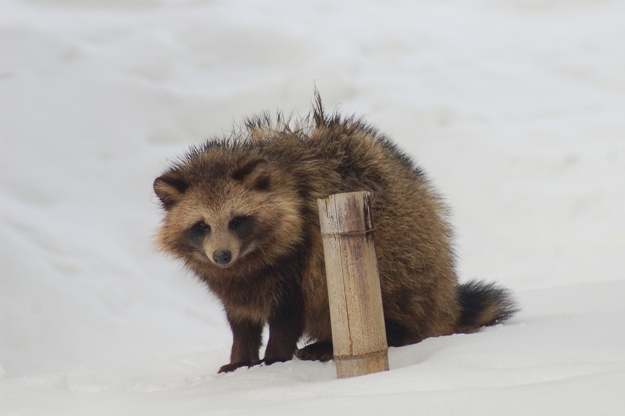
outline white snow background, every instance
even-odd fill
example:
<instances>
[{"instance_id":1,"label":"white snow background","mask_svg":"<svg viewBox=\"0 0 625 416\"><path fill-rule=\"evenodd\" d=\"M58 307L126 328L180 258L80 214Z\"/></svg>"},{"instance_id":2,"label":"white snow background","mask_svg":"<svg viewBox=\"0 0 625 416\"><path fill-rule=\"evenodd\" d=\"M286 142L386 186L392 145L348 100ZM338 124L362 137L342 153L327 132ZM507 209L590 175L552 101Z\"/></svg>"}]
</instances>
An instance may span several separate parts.
<instances>
[{"instance_id":1,"label":"white snow background","mask_svg":"<svg viewBox=\"0 0 625 416\"><path fill-rule=\"evenodd\" d=\"M0 415L196 415L229 414L618 415L625 413L625 1L593 0L228 1L210 0L2 0L0 7L0 375ZM155 252L151 241L161 218L151 181L189 146L229 130L234 123L263 110L308 113L316 84L328 108L359 114L388 134L424 168L453 210L460 278L494 281L513 290L523 311L508 323L473 334L433 338L416 345L389 350L391 372L337 381L333 364L295 361L216 375L217 368L229 360L230 334L218 302L179 265Z\"/></svg>"}]
</instances>

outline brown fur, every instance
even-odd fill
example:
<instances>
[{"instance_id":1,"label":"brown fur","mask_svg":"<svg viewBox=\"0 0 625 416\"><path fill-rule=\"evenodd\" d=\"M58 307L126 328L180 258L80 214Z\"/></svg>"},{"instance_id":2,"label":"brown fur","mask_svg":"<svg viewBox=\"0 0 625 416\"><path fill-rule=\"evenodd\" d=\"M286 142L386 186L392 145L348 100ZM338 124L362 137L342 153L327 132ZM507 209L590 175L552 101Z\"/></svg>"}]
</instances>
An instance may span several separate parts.
<instances>
[{"instance_id":1,"label":"brown fur","mask_svg":"<svg viewBox=\"0 0 625 416\"><path fill-rule=\"evenodd\" d=\"M234 338L230 362L219 371L231 371L241 366L258 364L262 328L268 322L270 334L264 361L269 363L291 359L301 336L316 342L296 352L299 358L327 360L332 357L331 332L327 290L316 200L335 193L366 190L372 192L375 239L389 346L400 346L418 342L427 337L469 331L507 319L516 310L505 290L475 282L458 286L445 208L420 170L387 139L359 120L325 115L319 97L310 117L298 122L272 121L266 116L246 121L246 127L227 138L216 138L192 150L155 181L154 188L163 205L165 217L157 238L160 249L185 262L222 301ZM227 268L217 262L227 262Z\"/></svg>"}]
</instances>

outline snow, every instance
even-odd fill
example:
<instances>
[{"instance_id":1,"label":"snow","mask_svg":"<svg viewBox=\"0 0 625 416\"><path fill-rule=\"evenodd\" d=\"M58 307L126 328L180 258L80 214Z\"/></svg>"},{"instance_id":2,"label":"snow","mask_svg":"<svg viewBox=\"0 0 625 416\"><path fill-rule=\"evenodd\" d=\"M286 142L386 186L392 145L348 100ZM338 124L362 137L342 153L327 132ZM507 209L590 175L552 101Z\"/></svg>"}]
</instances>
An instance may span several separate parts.
<instances>
[{"instance_id":1,"label":"snow","mask_svg":"<svg viewBox=\"0 0 625 416\"><path fill-rule=\"evenodd\" d=\"M0 15L0 398L0 415L317 414L406 414L613 415L625 412L625 217L625 1L617 0L278 1L152 0L3 0ZM333 364L295 361L216 375L217 368L228 361L230 337L219 303L180 266L156 252L151 241L161 218L151 186L154 177L190 145L226 131L244 116L279 109L304 114L309 110L315 84L328 107L363 115L407 150L427 172L453 210L461 279L479 278L512 288L523 310L507 324L470 334L427 339L421 344L389 350L391 372L337 381Z\"/></svg>"}]
</instances>

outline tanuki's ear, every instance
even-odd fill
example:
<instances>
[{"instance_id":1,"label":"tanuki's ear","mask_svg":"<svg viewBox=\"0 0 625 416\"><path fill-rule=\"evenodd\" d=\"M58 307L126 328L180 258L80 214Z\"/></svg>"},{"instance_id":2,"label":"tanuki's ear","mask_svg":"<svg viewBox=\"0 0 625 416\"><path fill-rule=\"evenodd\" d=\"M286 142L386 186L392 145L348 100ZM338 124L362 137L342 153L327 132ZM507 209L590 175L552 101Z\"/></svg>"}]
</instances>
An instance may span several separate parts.
<instances>
[{"instance_id":1,"label":"tanuki's ear","mask_svg":"<svg viewBox=\"0 0 625 416\"><path fill-rule=\"evenodd\" d=\"M155 180L153 186L155 192L161 201L164 208L168 210L178 202L188 187L188 185L184 179L179 173L171 171L166 173Z\"/></svg>"},{"instance_id":2,"label":"tanuki's ear","mask_svg":"<svg viewBox=\"0 0 625 416\"><path fill-rule=\"evenodd\" d=\"M258 158L253 159L245 159L240 162L239 166L232 176L236 180L241 181L246 186L254 189L265 190L269 189L271 182L271 165L266 160Z\"/></svg>"}]
</instances>

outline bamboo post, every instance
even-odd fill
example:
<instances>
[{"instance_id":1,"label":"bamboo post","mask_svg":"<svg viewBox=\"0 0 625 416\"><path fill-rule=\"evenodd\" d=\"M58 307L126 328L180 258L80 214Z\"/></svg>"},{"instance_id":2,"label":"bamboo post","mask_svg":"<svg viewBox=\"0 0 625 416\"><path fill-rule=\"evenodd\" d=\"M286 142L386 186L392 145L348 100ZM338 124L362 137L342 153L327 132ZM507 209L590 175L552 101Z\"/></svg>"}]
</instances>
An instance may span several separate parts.
<instances>
[{"instance_id":1,"label":"bamboo post","mask_svg":"<svg viewBox=\"0 0 625 416\"><path fill-rule=\"evenodd\" d=\"M388 353L378 269L373 237L374 228L371 215L370 192L354 192L331 195L325 199L317 199L323 243L330 309L334 355L338 378L352 377L388 370Z\"/></svg>"}]
</instances>

